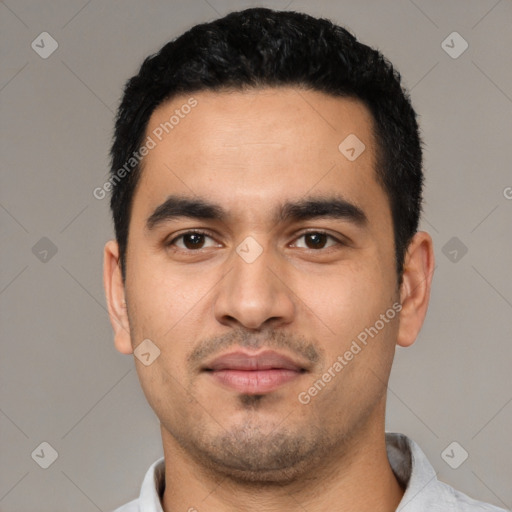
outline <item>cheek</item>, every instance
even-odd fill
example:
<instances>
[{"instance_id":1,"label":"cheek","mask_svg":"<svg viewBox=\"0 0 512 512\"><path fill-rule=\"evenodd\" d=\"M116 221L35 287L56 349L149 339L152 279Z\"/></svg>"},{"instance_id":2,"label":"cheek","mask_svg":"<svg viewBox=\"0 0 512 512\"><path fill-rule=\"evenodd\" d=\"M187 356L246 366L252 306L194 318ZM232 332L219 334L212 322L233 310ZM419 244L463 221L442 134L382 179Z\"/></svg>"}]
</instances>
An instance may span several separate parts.
<instances>
[{"instance_id":1,"label":"cheek","mask_svg":"<svg viewBox=\"0 0 512 512\"><path fill-rule=\"evenodd\" d=\"M160 281L154 281L150 279L135 279L131 282L129 297L128 295L130 330L135 354L137 358L137 346L145 340L151 340L150 350L152 359L157 354L155 359L147 366L138 360L135 361L140 381L148 400L153 407L157 406L154 400L160 400L158 396L171 397L187 386L184 362L187 350L190 346L190 340L194 338L193 333L187 332L191 325L186 320L191 307L185 298L173 292L173 287L167 286ZM150 394L154 395L152 400Z\"/></svg>"},{"instance_id":2,"label":"cheek","mask_svg":"<svg viewBox=\"0 0 512 512\"><path fill-rule=\"evenodd\" d=\"M141 257L138 261L134 259L126 285L128 300L133 310L138 326L146 335L163 336L181 319L185 316L194 303L199 300L201 291L197 289L193 282L188 283L184 281L182 277L176 274L172 274L164 268L159 267L149 260L143 261Z\"/></svg>"},{"instance_id":3,"label":"cheek","mask_svg":"<svg viewBox=\"0 0 512 512\"><path fill-rule=\"evenodd\" d=\"M184 376L174 373L178 370L169 364L169 359L162 354L153 364L147 367L137 363L137 371L140 383L147 401L161 422L165 424L168 429L172 431L173 425L179 424L182 420L180 411L186 410L190 410L190 396L188 392Z\"/></svg>"},{"instance_id":4,"label":"cheek","mask_svg":"<svg viewBox=\"0 0 512 512\"><path fill-rule=\"evenodd\" d=\"M377 396L381 389L381 381L386 382L394 352L394 348L397 332L399 315L392 305L399 306L390 285L389 270L382 269L378 264L368 265L361 259L358 263L351 262L344 267L340 267L322 279L321 286L308 286L313 282L309 279L302 282L302 289L307 295L305 302L309 309L309 313L316 330L315 335L322 344L326 354L325 366L322 370L322 374L328 371L336 375L335 383L324 396L324 400L336 399L340 391L345 395L348 390L367 389L370 395ZM333 369L334 363L341 357L343 361ZM344 382L340 389L336 383ZM347 390L342 392L343 386L348 386Z\"/></svg>"},{"instance_id":5,"label":"cheek","mask_svg":"<svg viewBox=\"0 0 512 512\"><path fill-rule=\"evenodd\" d=\"M392 293L378 265L365 265L363 261L357 262L351 261L344 265L324 273L320 276L305 276L298 285L301 290L300 294L305 303L316 316L326 324L334 333L342 335L354 334L357 330L373 324L386 309L391 306Z\"/></svg>"}]
</instances>

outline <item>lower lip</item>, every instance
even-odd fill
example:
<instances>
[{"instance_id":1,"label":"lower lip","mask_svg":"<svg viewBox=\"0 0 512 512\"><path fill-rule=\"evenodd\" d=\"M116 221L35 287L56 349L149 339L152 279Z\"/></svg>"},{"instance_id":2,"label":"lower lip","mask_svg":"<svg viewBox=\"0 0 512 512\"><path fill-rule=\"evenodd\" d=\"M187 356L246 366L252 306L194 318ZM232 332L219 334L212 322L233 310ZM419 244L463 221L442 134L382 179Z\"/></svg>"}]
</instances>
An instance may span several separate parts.
<instances>
[{"instance_id":1,"label":"lower lip","mask_svg":"<svg viewBox=\"0 0 512 512\"><path fill-rule=\"evenodd\" d=\"M219 382L224 385L239 392L247 394L260 394L272 391L300 376L302 372L285 369L269 369L267 370L219 370L210 372L213 377Z\"/></svg>"}]
</instances>

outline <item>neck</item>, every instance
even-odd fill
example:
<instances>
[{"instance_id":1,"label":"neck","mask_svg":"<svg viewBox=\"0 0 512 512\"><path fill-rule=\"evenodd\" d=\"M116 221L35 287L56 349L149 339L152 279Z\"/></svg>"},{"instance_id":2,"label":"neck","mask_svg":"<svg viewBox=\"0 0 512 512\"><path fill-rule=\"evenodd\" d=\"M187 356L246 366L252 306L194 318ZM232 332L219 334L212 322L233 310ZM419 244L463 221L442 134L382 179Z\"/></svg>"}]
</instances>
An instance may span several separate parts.
<instances>
[{"instance_id":1,"label":"neck","mask_svg":"<svg viewBox=\"0 0 512 512\"><path fill-rule=\"evenodd\" d=\"M370 418L366 425L327 460L323 460L289 483L276 485L268 482L258 483L241 481L205 468L191 457L176 441L168 431L161 427L165 459L166 486L162 502L164 512L183 510L193 512L233 512L241 510L249 512L273 511L290 512L300 509L315 512L334 510L346 512L368 512L378 510L384 512L395 512L404 492L393 474L387 457L384 428L384 414L383 405L376 411L378 420Z\"/></svg>"}]
</instances>

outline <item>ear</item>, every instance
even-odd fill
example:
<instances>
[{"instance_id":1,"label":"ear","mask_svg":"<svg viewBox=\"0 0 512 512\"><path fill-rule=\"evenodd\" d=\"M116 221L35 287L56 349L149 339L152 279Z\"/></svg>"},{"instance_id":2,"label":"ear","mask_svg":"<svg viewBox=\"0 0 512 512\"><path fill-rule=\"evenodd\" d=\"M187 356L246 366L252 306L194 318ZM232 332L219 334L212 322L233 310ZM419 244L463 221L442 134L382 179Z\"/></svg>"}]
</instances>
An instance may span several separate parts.
<instances>
[{"instance_id":1,"label":"ear","mask_svg":"<svg viewBox=\"0 0 512 512\"><path fill-rule=\"evenodd\" d=\"M104 261L103 278L107 304L110 319L114 332L114 343L117 350L124 354L129 354L133 353L125 297L125 290L119 260L119 249L118 244L114 239L106 243L104 250Z\"/></svg>"},{"instance_id":2,"label":"ear","mask_svg":"<svg viewBox=\"0 0 512 512\"><path fill-rule=\"evenodd\" d=\"M433 243L429 234L425 232L417 232L412 239L408 247L404 262L403 278L400 290L400 297L402 306L397 342L398 346L407 347L413 344L422 326L427 312L434 269L434 262Z\"/></svg>"}]
</instances>

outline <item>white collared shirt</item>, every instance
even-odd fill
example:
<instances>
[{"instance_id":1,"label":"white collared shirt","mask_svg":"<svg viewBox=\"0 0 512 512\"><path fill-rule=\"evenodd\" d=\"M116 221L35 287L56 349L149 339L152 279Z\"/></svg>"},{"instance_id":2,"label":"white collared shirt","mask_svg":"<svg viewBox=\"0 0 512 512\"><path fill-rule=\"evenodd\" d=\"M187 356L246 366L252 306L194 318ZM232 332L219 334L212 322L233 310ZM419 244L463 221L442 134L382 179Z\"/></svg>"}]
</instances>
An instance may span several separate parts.
<instances>
[{"instance_id":1,"label":"white collared shirt","mask_svg":"<svg viewBox=\"0 0 512 512\"><path fill-rule=\"evenodd\" d=\"M396 512L506 512L504 509L475 500L436 479L436 472L419 446L412 440L403 434L391 433L386 433L386 443L388 458L393 471L399 481L406 489ZM143 481L139 498L119 508L112 512L163 512L161 500L165 486L165 465L163 457L153 463L148 470Z\"/></svg>"}]
</instances>

